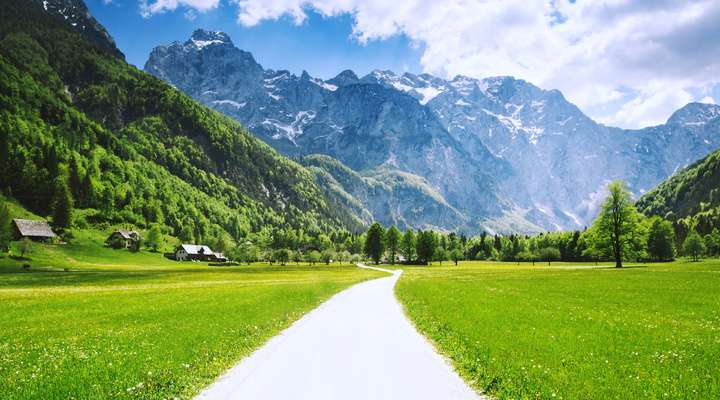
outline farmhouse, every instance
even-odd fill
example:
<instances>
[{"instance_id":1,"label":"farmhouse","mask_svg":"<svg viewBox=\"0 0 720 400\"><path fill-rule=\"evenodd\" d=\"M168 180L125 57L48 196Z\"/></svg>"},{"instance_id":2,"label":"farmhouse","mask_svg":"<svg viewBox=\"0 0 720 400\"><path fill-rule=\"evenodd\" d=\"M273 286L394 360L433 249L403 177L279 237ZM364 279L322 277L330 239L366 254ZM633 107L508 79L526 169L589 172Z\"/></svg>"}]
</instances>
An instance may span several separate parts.
<instances>
[{"instance_id":1,"label":"farmhouse","mask_svg":"<svg viewBox=\"0 0 720 400\"><path fill-rule=\"evenodd\" d=\"M140 239L140 235L137 231L121 230L116 230L106 239L105 243L111 247L120 248L130 248L136 246Z\"/></svg>"},{"instance_id":2,"label":"farmhouse","mask_svg":"<svg viewBox=\"0 0 720 400\"><path fill-rule=\"evenodd\" d=\"M220 253L213 252L209 247L204 245L182 244L175 250L175 260L180 261L198 261L221 262L227 261L227 258Z\"/></svg>"},{"instance_id":3,"label":"farmhouse","mask_svg":"<svg viewBox=\"0 0 720 400\"><path fill-rule=\"evenodd\" d=\"M46 221L42 220L13 219L13 233L15 241L25 238L35 241L45 241L56 237L56 235L52 230Z\"/></svg>"}]
</instances>

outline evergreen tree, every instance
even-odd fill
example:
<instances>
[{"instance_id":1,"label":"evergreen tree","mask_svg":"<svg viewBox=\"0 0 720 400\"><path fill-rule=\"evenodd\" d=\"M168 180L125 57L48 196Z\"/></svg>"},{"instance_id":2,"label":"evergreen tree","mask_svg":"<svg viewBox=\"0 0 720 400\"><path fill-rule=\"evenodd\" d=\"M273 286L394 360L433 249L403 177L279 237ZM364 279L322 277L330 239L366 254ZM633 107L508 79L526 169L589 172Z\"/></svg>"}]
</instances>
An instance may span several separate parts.
<instances>
[{"instance_id":1,"label":"evergreen tree","mask_svg":"<svg viewBox=\"0 0 720 400\"><path fill-rule=\"evenodd\" d=\"M648 241L647 245L648 249L648 253L651 258L658 261L663 261L672 260L675 254L674 235L674 231L671 223L658 217L653 217L650 221L650 227L648 233Z\"/></svg>"},{"instance_id":2,"label":"evergreen tree","mask_svg":"<svg viewBox=\"0 0 720 400\"><path fill-rule=\"evenodd\" d=\"M420 262L426 264L430 263L432 261L435 250L437 246L436 237L432 231L418 231L416 242L416 250L417 256Z\"/></svg>"},{"instance_id":3,"label":"evergreen tree","mask_svg":"<svg viewBox=\"0 0 720 400\"><path fill-rule=\"evenodd\" d=\"M82 179L80 175L79 167L77 159L73 157L69 166L69 184L72 196L76 201L77 204L80 208L82 205Z\"/></svg>"},{"instance_id":4,"label":"evergreen tree","mask_svg":"<svg viewBox=\"0 0 720 400\"><path fill-rule=\"evenodd\" d=\"M371 226L367 232L365 242L364 253L377 265L380 261L385 250L385 232L383 227L379 223L375 222Z\"/></svg>"},{"instance_id":5,"label":"evergreen tree","mask_svg":"<svg viewBox=\"0 0 720 400\"><path fill-rule=\"evenodd\" d=\"M405 263L410 263L414 261L416 253L416 240L414 232L409 229L404 233L400 247L401 253L405 259Z\"/></svg>"},{"instance_id":6,"label":"evergreen tree","mask_svg":"<svg viewBox=\"0 0 720 400\"><path fill-rule=\"evenodd\" d=\"M389 255L390 264L395 265L396 257L398 250L401 234L399 230L393 225L387 230L386 235L386 240L387 248Z\"/></svg>"},{"instance_id":7,"label":"evergreen tree","mask_svg":"<svg viewBox=\"0 0 720 400\"><path fill-rule=\"evenodd\" d=\"M598 252L603 254L607 253L612 256L616 264L616 268L621 268L623 259L644 246L643 241L642 228L640 223L641 217L631 199L631 195L622 181L614 181L608 185L609 196L602 205L601 210L591 229L591 244Z\"/></svg>"},{"instance_id":8,"label":"evergreen tree","mask_svg":"<svg viewBox=\"0 0 720 400\"><path fill-rule=\"evenodd\" d=\"M683 244L683 251L686 256L691 256L693 259L693 261L698 261L700 256L704 253L705 247L702 239L698 233L694 229L687 236Z\"/></svg>"},{"instance_id":9,"label":"evergreen tree","mask_svg":"<svg viewBox=\"0 0 720 400\"><path fill-rule=\"evenodd\" d=\"M54 192L53 207L53 226L61 230L71 227L73 207L73 198L64 175L60 174L56 180L56 183Z\"/></svg>"},{"instance_id":10,"label":"evergreen tree","mask_svg":"<svg viewBox=\"0 0 720 400\"><path fill-rule=\"evenodd\" d=\"M0 197L0 251L8 251L10 243L12 239L12 221L9 208L6 202Z\"/></svg>"}]
</instances>

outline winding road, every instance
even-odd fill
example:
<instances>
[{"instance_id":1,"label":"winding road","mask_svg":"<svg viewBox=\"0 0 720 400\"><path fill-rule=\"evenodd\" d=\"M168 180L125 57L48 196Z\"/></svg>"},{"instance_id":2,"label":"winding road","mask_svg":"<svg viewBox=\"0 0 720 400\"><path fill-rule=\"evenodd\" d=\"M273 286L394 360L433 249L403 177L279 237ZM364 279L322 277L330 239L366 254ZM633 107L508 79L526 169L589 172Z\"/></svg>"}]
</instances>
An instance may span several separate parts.
<instances>
[{"instance_id":1,"label":"winding road","mask_svg":"<svg viewBox=\"0 0 720 400\"><path fill-rule=\"evenodd\" d=\"M243 360L200 394L196 399L251 399L255 400L276 399L376 399L411 400L434 399L443 400L483 398L468 387L426 339L418 333L405 315L393 292L394 286L402 273L402 270L393 271L358 265L362 268L378 269L393 275L357 284L335 295Z\"/></svg>"}]
</instances>

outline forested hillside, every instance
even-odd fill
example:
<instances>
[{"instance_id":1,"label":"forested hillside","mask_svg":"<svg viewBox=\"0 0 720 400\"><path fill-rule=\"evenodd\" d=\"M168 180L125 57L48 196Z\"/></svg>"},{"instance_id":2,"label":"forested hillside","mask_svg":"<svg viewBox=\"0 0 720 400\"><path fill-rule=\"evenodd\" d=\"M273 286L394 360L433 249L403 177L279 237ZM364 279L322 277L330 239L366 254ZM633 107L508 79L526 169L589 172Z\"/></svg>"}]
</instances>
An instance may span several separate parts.
<instances>
[{"instance_id":1,"label":"forested hillside","mask_svg":"<svg viewBox=\"0 0 720 400\"><path fill-rule=\"evenodd\" d=\"M41 4L28 0L0 4L0 189L37 214L49 215L59 198L70 192L75 209L76 223L129 223L141 226L159 222L185 240L201 240L227 232L236 239L265 226L280 226L312 232L328 231L358 224L340 208L329 208L323 193L308 170L285 158L251 135L235 121L203 106L161 81L130 66L110 50L90 41L72 29L59 17L46 12Z\"/></svg>"},{"instance_id":2,"label":"forested hillside","mask_svg":"<svg viewBox=\"0 0 720 400\"><path fill-rule=\"evenodd\" d=\"M638 209L646 215L655 215L663 217L674 222L680 234L687 231L689 227L694 227L702 234L710 233L714 227L720 226L720 151L716 151L678 173L639 199L637 203Z\"/></svg>"}]
</instances>

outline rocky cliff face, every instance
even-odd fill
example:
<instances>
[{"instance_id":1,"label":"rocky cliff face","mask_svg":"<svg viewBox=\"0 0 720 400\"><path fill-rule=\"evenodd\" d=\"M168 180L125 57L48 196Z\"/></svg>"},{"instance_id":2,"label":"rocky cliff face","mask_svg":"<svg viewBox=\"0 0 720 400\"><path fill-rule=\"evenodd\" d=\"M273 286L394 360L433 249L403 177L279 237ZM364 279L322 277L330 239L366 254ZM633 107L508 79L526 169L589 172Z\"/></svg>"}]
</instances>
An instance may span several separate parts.
<instances>
[{"instance_id":1,"label":"rocky cliff face","mask_svg":"<svg viewBox=\"0 0 720 400\"><path fill-rule=\"evenodd\" d=\"M116 46L114 40L104 27L93 17L85 4L82 0L32 0L36 3L43 7L47 12L64 20L70 27L84 36L89 40L116 56L124 59L124 55Z\"/></svg>"},{"instance_id":2,"label":"rocky cliff face","mask_svg":"<svg viewBox=\"0 0 720 400\"><path fill-rule=\"evenodd\" d=\"M547 91L521 80L503 76L478 80L460 75L450 81L429 75L395 74L390 71L376 71L362 78L347 70L326 81L304 74L263 69L250 54L235 47L225 33L199 30L186 42L157 47L150 56L145 69L214 108L243 122L253 133L288 155L299 156L319 153L331 156L366 177L380 173L409 177L428 186L437 196L411 196L412 201L440 211L436 221L413 222L408 218L381 210L388 204L386 196L345 192L363 205L364 210L383 222L473 231L502 230L580 229L593 219L608 181L623 178L638 196L677 170L720 146L720 134L713 122L719 119L716 106L692 104L677 112L665 125L638 130L626 130L604 126L587 117L556 90ZM389 187L404 179L389 179Z\"/></svg>"}]
</instances>

